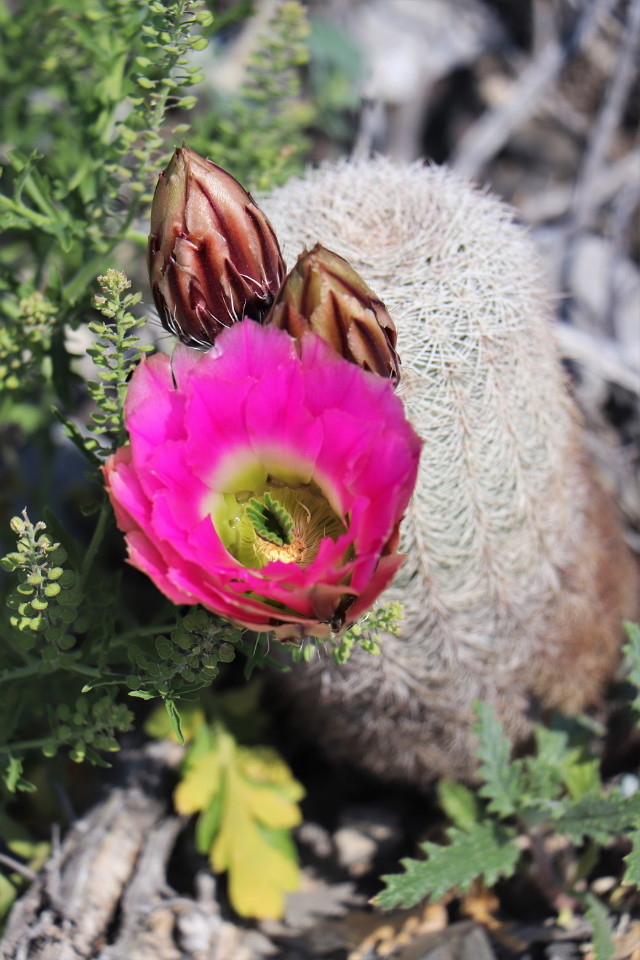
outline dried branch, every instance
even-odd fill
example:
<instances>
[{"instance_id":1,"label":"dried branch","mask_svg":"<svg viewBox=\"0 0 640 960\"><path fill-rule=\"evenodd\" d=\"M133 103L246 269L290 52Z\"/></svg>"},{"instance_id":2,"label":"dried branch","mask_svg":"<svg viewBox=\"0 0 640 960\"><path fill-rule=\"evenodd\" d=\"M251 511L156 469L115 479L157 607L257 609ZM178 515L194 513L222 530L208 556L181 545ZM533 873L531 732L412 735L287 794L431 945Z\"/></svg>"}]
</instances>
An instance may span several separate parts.
<instances>
[{"instance_id":1,"label":"dried branch","mask_svg":"<svg viewBox=\"0 0 640 960\"><path fill-rule=\"evenodd\" d=\"M461 139L453 156L453 168L465 177L473 178L478 176L482 169L504 146L513 132L523 124L537 109L543 96L547 92L568 60L582 50L594 34L601 18L609 13L615 0L593 0L582 15L575 30L565 45L551 41L521 73L506 104L485 112Z\"/></svg>"},{"instance_id":2,"label":"dried branch","mask_svg":"<svg viewBox=\"0 0 640 960\"><path fill-rule=\"evenodd\" d=\"M562 356L583 365L607 382L617 384L640 396L640 371L629 364L624 358L618 345L615 341L595 336L573 326L560 322L554 329L557 342Z\"/></svg>"},{"instance_id":3,"label":"dried branch","mask_svg":"<svg viewBox=\"0 0 640 960\"><path fill-rule=\"evenodd\" d=\"M614 73L605 96L590 138L576 187L572 204L573 228L577 234L589 220L593 207L594 188L597 183L606 164L612 139L617 129L633 83L637 73L637 56L640 43L640 0L631 0L625 31Z\"/></svg>"}]
</instances>

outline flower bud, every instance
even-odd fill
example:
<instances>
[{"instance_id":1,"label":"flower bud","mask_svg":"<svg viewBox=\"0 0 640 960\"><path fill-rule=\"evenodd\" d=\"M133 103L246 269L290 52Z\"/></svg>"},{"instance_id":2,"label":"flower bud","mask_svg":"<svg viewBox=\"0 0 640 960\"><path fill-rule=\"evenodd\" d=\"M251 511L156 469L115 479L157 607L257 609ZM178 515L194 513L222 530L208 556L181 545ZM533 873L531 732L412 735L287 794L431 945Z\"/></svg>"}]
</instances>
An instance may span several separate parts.
<instances>
[{"instance_id":1,"label":"flower bud","mask_svg":"<svg viewBox=\"0 0 640 960\"><path fill-rule=\"evenodd\" d=\"M287 277L265 321L285 330L296 339L311 329L332 345L339 354L369 371L398 381L400 377L396 341L397 336L394 324L384 305L347 261L320 244L316 244L311 251L304 251Z\"/></svg>"},{"instance_id":2,"label":"flower bud","mask_svg":"<svg viewBox=\"0 0 640 960\"><path fill-rule=\"evenodd\" d=\"M148 257L148 267L154 298L163 326L189 345L211 345L220 331L245 317L262 321L269 308L286 272L277 239L269 221L242 186L228 172L184 146L177 149L169 165L159 178L152 205Z\"/></svg>"}]
</instances>

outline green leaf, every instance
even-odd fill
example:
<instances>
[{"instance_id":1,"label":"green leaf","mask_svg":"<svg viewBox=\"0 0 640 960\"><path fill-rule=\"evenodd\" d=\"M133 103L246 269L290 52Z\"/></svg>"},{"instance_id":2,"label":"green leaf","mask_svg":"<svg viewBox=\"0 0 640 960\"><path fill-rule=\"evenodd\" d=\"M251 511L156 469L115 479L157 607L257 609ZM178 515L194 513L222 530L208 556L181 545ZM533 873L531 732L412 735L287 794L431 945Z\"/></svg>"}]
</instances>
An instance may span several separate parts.
<instances>
[{"instance_id":1,"label":"green leaf","mask_svg":"<svg viewBox=\"0 0 640 960\"><path fill-rule=\"evenodd\" d=\"M585 913L586 918L590 921L593 931L593 945L595 960L614 960L616 949L612 936L608 912L603 904L594 895L586 894L587 907Z\"/></svg>"},{"instance_id":2,"label":"green leaf","mask_svg":"<svg viewBox=\"0 0 640 960\"><path fill-rule=\"evenodd\" d=\"M375 897L375 904L384 909L391 909L397 906L409 908L428 896L437 901L452 888L466 891L477 878L482 878L489 887L501 876L511 876L515 871L521 854L515 842L515 830L492 822L474 823L467 833L451 827L447 832L450 842L447 847L428 842L421 845L427 859L420 861L407 858L401 861L405 869L403 874L382 876L387 888Z\"/></svg>"},{"instance_id":3,"label":"green leaf","mask_svg":"<svg viewBox=\"0 0 640 960\"><path fill-rule=\"evenodd\" d=\"M539 800L547 801L559 798L566 788L573 800L577 800L589 792L598 792L601 788L598 758L586 755L583 744L574 745L577 727L571 736L567 728L551 729L538 725L535 729L537 752L535 756L526 758L525 767L528 779L526 800L539 807Z\"/></svg>"},{"instance_id":4,"label":"green leaf","mask_svg":"<svg viewBox=\"0 0 640 960\"><path fill-rule=\"evenodd\" d=\"M624 648L628 671L628 678L630 682L635 688L635 697L632 703L633 708L640 714L640 625L629 622L625 622L624 626L627 634L628 641Z\"/></svg>"},{"instance_id":5,"label":"green leaf","mask_svg":"<svg viewBox=\"0 0 640 960\"><path fill-rule=\"evenodd\" d=\"M209 10L199 10L194 13L194 17L196 21L200 26L205 27L209 26L214 22L214 18L212 14Z\"/></svg>"},{"instance_id":6,"label":"green leaf","mask_svg":"<svg viewBox=\"0 0 640 960\"><path fill-rule=\"evenodd\" d=\"M559 833L570 837L574 843L581 843L583 837L587 837L598 843L606 843L611 836L624 834L632 828L640 826L640 793L625 798L618 790L613 790L607 795L587 794L558 816L552 816L553 828Z\"/></svg>"},{"instance_id":7,"label":"green leaf","mask_svg":"<svg viewBox=\"0 0 640 960\"><path fill-rule=\"evenodd\" d=\"M480 818L480 809L474 793L465 786L454 781L443 779L437 785L438 798L445 812L454 825L464 831L469 832Z\"/></svg>"},{"instance_id":8,"label":"green leaf","mask_svg":"<svg viewBox=\"0 0 640 960\"><path fill-rule=\"evenodd\" d=\"M512 744L504 733L503 727L493 707L489 704L478 701L473 705L478 719L473 728L480 741L477 753L480 764L478 772L484 782L479 791L479 795L490 800L488 810L503 818L513 814L520 805L525 783L521 761L511 760Z\"/></svg>"},{"instance_id":9,"label":"green leaf","mask_svg":"<svg viewBox=\"0 0 640 960\"><path fill-rule=\"evenodd\" d=\"M13 885L9 879L0 873L0 923L8 913L18 895L18 891L17 887Z\"/></svg>"},{"instance_id":10,"label":"green leaf","mask_svg":"<svg viewBox=\"0 0 640 960\"><path fill-rule=\"evenodd\" d=\"M202 812L197 821L196 825L195 836L196 848L200 854L207 854L210 850L219 831L220 827L222 812L222 805L223 795L221 790L218 790L212 797L208 805Z\"/></svg>"},{"instance_id":11,"label":"green leaf","mask_svg":"<svg viewBox=\"0 0 640 960\"><path fill-rule=\"evenodd\" d=\"M634 885L640 888L640 829L636 829L629 835L632 845L631 851L623 858L626 865L623 879L623 883L627 885Z\"/></svg>"},{"instance_id":12,"label":"green leaf","mask_svg":"<svg viewBox=\"0 0 640 960\"><path fill-rule=\"evenodd\" d=\"M577 801L587 794L601 792L602 784L600 773L600 763L598 758L571 763L564 771L564 778L566 786L572 799Z\"/></svg>"},{"instance_id":13,"label":"green leaf","mask_svg":"<svg viewBox=\"0 0 640 960\"><path fill-rule=\"evenodd\" d=\"M4 774L4 780L7 790L12 793L15 793L22 775L23 769L22 759L18 757L10 755L6 770Z\"/></svg>"},{"instance_id":14,"label":"green leaf","mask_svg":"<svg viewBox=\"0 0 640 960\"><path fill-rule=\"evenodd\" d=\"M181 722L181 718L174 701L169 698L165 698L164 703L170 722L172 730L179 743L184 744L185 740L182 730Z\"/></svg>"}]
</instances>

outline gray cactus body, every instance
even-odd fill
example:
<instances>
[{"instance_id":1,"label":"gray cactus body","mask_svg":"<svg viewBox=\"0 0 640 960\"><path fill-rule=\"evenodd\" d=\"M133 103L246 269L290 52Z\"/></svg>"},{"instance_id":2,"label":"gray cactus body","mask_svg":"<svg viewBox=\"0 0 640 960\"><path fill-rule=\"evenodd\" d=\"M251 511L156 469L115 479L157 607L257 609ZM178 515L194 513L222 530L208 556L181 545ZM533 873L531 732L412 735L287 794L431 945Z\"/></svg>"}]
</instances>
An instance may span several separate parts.
<instances>
[{"instance_id":1,"label":"gray cactus body","mask_svg":"<svg viewBox=\"0 0 640 960\"><path fill-rule=\"evenodd\" d=\"M418 486L403 525L403 549L408 559L385 596L403 603L402 636L384 638L381 658L358 652L345 667L336 667L328 656L295 672L290 688L310 726L334 755L358 761L378 774L425 784L439 774L469 776L473 769L473 739L469 731L472 701L481 698L495 702L514 740L526 736L532 716L550 705L576 710L595 700L617 663L621 619L633 615L637 573L622 541L612 509L593 478L582 452L579 422L555 348L544 278L532 241L504 205L442 170L381 159L325 167L274 191L262 204L277 231L287 262L319 241L348 259L382 299L396 322L402 375L401 393L411 420L424 442Z\"/></svg>"}]
</instances>

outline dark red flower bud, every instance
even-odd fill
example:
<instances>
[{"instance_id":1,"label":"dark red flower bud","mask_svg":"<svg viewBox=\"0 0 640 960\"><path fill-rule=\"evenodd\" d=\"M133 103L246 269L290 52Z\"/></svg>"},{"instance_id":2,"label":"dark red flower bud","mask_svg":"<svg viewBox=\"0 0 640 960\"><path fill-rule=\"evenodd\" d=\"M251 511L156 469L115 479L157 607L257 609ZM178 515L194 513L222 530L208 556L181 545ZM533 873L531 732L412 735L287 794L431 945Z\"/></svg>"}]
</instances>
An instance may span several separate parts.
<instances>
[{"instance_id":1,"label":"dark red flower bud","mask_svg":"<svg viewBox=\"0 0 640 960\"><path fill-rule=\"evenodd\" d=\"M318 244L311 250L303 253L285 281L264 323L272 323L297 338L310 330L320 335L343 357L376 374L399 381L399 358L396 351L396 328L383 303L345 259Z\"/></svg>"},{"instance_id":2,"label":"dark red flower bud","mask_svg":"<svg viewBox=\"0 0 640 960\"><path fill-rule=\"evenodd\" d=\"M215 164L184 146L176 150L169 165L159 178L152 205L148 257L149 274L155 301L163 326L189 345L211 345L220 331L245 317L263 320L282 282L286 269L273 228L253 199L231 175Z\"/></svg>"}]
</instances>

